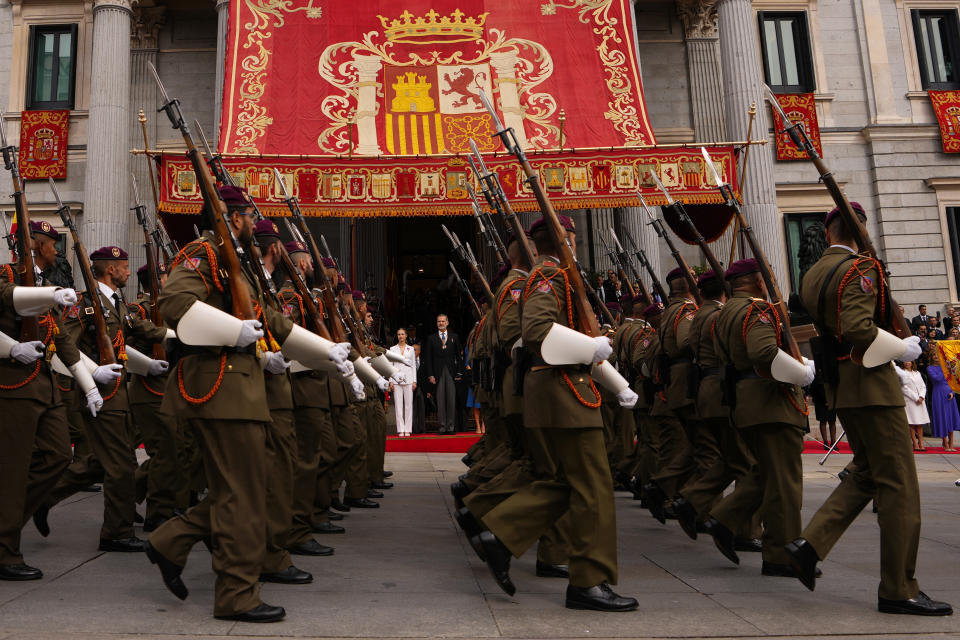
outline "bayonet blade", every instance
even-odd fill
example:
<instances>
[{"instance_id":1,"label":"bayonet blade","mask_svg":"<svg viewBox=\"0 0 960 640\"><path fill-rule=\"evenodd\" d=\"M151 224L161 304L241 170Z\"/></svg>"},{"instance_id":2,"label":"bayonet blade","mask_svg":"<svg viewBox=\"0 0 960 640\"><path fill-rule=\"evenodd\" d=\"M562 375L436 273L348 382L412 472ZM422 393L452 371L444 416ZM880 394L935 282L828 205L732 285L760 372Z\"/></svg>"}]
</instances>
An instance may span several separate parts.
<instances>
[{"instance_id":1,"label":"bayonet blade","mask_svg":"<svg viewBox=\"0 0 960 640\"><path fill-rule=\"evenodd\" d=\"M152 62L146 62L158 86L160 92L163 98L165 104L171 102L171 101L160 78L156 69Z\"/></svg>"},{"instance_id":2,"label":"bayonet blade","mask_svg":"<svg viewBox=\"0 0 960 640\"><path fill-rule=\"evenodd\" d=\"M139 193L137 182L135 175L131 173L132 186L134 198L135 205L137 208L141 207L141 203Z\"/></svg>"},{"instance_id":3,"label":"bayonet blade","mask_svg":"<svg viewBox=\"0 0 960 640\"><path fill-rule=\"evenodd\" d=\"M656 171L651 171L650 174L652 176L658 187L667 199L667 206L672 206L675 201L665 187L659 177Z\"/></svg>"},{"instance_id":4,"label":"bayonet blade","mask_svg":"<svg viewBox=\"0 0 960 640\"><path fill-rule=\"evenodd\" d=\"M57 203L58 211L64 209L64 205L62 201L54 181L53 177L48 177L49 185Z\"/></svg>"},{"instance_id":5,"label":"bayonet blade","mask_svg":"<svg viewBox=\"0 0 960 640\"><path fill-rule=\"evenodd\" d=\"M645 201L645 200L641 193L638 192L638 196L642 206L646 214L651 220L655 219L655 216Z\"/></svg>"},{"instance_id":6,"label":"bayonet blade","mask_svg":"<svg viewBox=\"0 0 960 640\"><path fill-rule=\"evenodd\" d=\"M5 123L5 119L0 114L0 146L7 147L7 141Z\"/></svg>"},{"instance_id":7,"label":"bayonet blade","mask_svg":"<svg viewBox=\"0 0 960 640\"><path fill-rule=\"evenodd\" d=\"M616 246L619 253L625 253L625 252L616 234L614 229L611 227L609 230L612 238Z\"/></svg>"},{"instance_id":8,"label":"bayonet blade","mask_svg":"<svg viewBox=\"0 0 960 640\"><path fill-rule=\"evenodd\" d=\"M486 110L487 110L491 117L498 134L505 130L491 102L482 89L478 89L479 96Z\"/></svg>"},{"instance_id":9,"label":"bayonet blade","mask_svg":"<svg viewBox=\"0 0 960 640\"><path fill-rule=\"evenodd\" d=\"M323 234L321 234L320 237L321 243L325 252L326 252L328 258L330 258L334 262L335 266L338 264L332 253ZM340 268L337 266L338 270Z\"/></svg>"},{"instance_id":10,"label":"bayonet blade","mask_svg":"<svg viewBox=\"0 0 960 640\"><path fill-rule=\"evenodd\" d=\"M782 124L786 127L792 125L792 120L787 115L780 104L777 98L768 85L763 84L765 98L769 101L772 107L780 116Z\"/></svg>"},{"instance_id":11,"label":"bayonet blade","mask_svg":"<svg viewBox=\"0 0 960 640\"><path fill-rule=\"evenodd\" d=\"M471 138L469 141L471 148L473 156L475 156L483 177L490 175L490 173L480 152L474 140Z\"/></svg>"},{"instance_id":12,"label":"bayonet blade","mask_svg":"<svg viewBox=\"0 0 960 640\"><path fill-rule=\"evenodd\" d=\"M465 245L466 251L472 265L476 266L478 263L474 254L472 250L472 247L469 243Z\"/></svg>"},{"instance_id":13,"label":"bayonet blade","mask_svg":"<svg viewBox=\"0 0 960 640\"><path fill-rule=\"evenodd\" d=\"M277 181L283 194L284 200L289 200L291 199L288 193L285 182L277 168L274 168L273 170Z\"/></svg>"},{"instance_id":14,"label":"bayonet blade","mask_svg":"<svg viewBox=\"0 0 960 640\"><path fill-rule=\"evenodd\" d=\"M195 125L199 133L207 155L211 160L214 158L214 154L207 138L202 127L197 119L195 119Z\"/></svg>"},{"instance_id":15,"label":"bayonet blade","mask_svg":"<svg viewBox=\"0 0 960 640\"><path fill-rule=\"evenodd\" d=\"M725 183L721 178L715 166L709 153L705 147L701 146L701 151L707 166L715 181L716 187L721 187L725 185Z\"/></svg>"}]
</instances>

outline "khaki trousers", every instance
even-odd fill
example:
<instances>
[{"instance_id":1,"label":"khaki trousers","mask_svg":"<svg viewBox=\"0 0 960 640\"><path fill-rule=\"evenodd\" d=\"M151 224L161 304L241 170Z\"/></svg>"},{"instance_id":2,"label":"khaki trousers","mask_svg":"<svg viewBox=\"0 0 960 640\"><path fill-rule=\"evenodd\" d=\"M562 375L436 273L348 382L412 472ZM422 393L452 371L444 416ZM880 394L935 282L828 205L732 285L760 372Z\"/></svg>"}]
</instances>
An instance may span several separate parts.
<instances>
[{"instance_id":1,"label":"khaki trousers","mask_svg":"<svg viewBox=\"0 0 960 640\"><path fill-rule=\"evenodd\" d=\"M318 479L322 474L325 486L329 486L328 474L336 453L336 440L329 410L316 407L298 407L294 412L297 446L297 457L293 491L292 527L289 534L288 547L304 543L312 539L312 516L317 495ZM327 504L329 507L329 487L325 490Z\"/></svg>"},{"instance_id":2,"label":"khaki trousers","mask_svg":"<svg viewBox=\"0 0 960 640\"><path fill-rule=\"evenodd\" d=\"M138 502L146 498L146 519L170 518L176 508L186 506L180 500L184 494L185 481L178 456L178 431L176 419L160 412L160 402L130 405L130 419L142 438L149 460L139 467L136 474L136 481L138 488Z\"/></svg>"},{"instance_id":3,"label":"khaki trousers","mask_svg":"<svg viewBox=\"0 0 960 640\"><path fill-rule=\"evenodd\" d=\"M293 497L295 468L298 455L297 448L297 437L294 422L294 411L290 409L273 409L271 413L272 422L267 426L265 443L267 460L266 511L267 536L266 549L262 571L266 573L281 572L292 565L288 548L293 519Z\"/></svg>"},{"instance_id":4,"label":"khaki trousers","mask_svg":"<svg viewBox=\"0 0 960 640\"><path fill-rule=\"evenodd\" d=\"M368 423L365 408L365 403L357 403L348 406L348 412L352 417L350 423L353 433L353 440L356 444L353 454L346 468L346 484L344 494L345 498L365 498L369 487L367 463L367 437Z\"/></svg>"},{"instance_id":5,"label":"khaki trousers","mask_svg":"<svg viewBox=\"0 0 960 640\"><path fill-rule=\"evenodd\" d=\"M366 446L368 479L370 483L383 482L383 477L386 440L386 418L384 406L379 396L375 395L364 403L367 428Z\"/></svg>"}]
</instances>

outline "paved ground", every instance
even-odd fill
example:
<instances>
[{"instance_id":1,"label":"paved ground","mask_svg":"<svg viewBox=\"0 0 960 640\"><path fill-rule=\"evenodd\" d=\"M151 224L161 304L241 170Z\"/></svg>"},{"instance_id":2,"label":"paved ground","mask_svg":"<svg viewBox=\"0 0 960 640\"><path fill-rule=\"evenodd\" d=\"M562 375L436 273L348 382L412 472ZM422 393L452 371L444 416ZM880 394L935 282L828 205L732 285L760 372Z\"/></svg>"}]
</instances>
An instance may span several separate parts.
<instances>
[{"instance_id":1,"label":"paved ground","mask_svg":"<svg viewBox=\"0 0 960 640\"><path fill-rule=\"evenodd\" d=\"M44 581L0 584L0 640L83 638L267 637L272 636L369 638L754 637L960 638L960 616L929 619L878 614L875 610L879 535L874 516L866 510L827 560L817 592L809 593L794 579L760 577L758 554L742 554L742 565L736 568L721 557L708 538L693 542L684 536L675 522L661 527L626 494L618 494L621 592L640 598L640 611L622 614L596 614L563 609L564 582L535 578L531 553L515 562L512 574L520 592L512 599L499 591L454 524L447 486L463 469L458 456L443 454L390 454L387 459L397 484L377 511L353 512L344 520L347 536L327 536L323 541L337 546L332 558L298 559L299 566L315 573L315 583L304 586L264 586L264 599L287 608L286 621L261 627L212 619L213 581L208 552L198 545L184 574L191 591L188 601L179 602L164 589L157 570L141 555L99 553L95 550L102 503L99 494L85 494L51 512L52 535L44 540L29 526L23 544L27 559L47 572ZM918 455L925 521L919 561L921 585L930 595L960 605L960 489L953 484L960 475L960 456ZM817 456L805 455L805 521L826 496L849 457L836 455L823 467L816 466Z\"/></svg>"}]
</instances>

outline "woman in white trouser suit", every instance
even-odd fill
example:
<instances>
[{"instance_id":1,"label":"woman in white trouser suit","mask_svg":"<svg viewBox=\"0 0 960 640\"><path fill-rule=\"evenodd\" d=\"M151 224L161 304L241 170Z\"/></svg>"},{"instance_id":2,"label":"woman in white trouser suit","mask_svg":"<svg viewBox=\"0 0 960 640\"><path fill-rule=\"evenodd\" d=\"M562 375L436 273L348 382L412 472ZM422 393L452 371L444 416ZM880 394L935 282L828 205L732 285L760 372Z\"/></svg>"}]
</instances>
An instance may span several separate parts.
<instances>
[{"instance_id":1,"label":"woman in white trouser suit","mask_svg":"<svg viewBox=\"0 0 960 640\"><path fill-rule=\"evenodd\" d=\"M403 357L406 362L402 363L395 363L395 367L402 377L404 384L396 384L392 385L394 400L397 433L401 437L410 436L412 430L413 404L413 391L416 387L416 358L414 348L406 343L407 335L405 330L401 328L397 332L398 344L389 348L389 350Z\"/></svg>"}]
</instances>

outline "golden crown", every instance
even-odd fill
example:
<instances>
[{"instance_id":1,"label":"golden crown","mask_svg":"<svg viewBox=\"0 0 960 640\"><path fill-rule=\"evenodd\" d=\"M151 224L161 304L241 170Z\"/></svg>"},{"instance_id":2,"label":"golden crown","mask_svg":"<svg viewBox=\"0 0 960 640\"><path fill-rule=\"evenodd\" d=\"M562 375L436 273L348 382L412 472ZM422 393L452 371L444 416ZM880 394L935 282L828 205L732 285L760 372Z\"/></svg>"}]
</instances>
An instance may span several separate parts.
<instances>
[{"instance_id":1,"label":"golden crown","mask_svg":"<svg viewBox=\"0 0 960 640\"><path fill-rule=\"evenodd\" d=\"M388 41L418 44L464 42L482 38L485 20L489 13L485 12L476 17L464 18L465 14L457 8L448 16L442 16L432 9L422 17L416 17L408 11L404 11L397 19L389 20L386 16L378 15Z\"/></svg>"}]
</instances>

